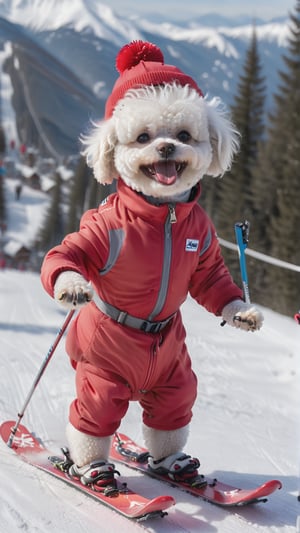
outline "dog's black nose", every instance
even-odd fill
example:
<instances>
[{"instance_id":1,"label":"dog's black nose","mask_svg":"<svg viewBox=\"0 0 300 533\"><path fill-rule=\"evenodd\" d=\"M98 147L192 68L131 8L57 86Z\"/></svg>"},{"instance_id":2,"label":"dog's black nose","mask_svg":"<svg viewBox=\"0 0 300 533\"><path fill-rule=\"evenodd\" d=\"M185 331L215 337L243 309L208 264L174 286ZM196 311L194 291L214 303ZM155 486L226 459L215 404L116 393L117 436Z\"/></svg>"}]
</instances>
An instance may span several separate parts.
<instances>
[{"instance_id":1,"label":"dog's black nose","mask_svg":"<svg viewBox=\"0 0 300 533\"><path fill-rule=\"evenodd\" d=\"M175 145L171 143L167 143L165 144L159 145L157 148L158 153L164 158L169 158L175 151Z\"/></svg>"}]
</instances>

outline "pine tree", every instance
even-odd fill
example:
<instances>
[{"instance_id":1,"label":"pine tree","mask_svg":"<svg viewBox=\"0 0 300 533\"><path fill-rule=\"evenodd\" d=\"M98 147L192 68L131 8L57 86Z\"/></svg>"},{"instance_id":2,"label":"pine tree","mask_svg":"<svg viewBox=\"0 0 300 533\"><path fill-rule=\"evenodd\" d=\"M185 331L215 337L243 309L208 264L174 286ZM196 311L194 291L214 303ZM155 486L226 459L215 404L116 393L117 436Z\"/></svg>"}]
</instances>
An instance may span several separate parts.
<instances>
[{"instance_id":1,"label":"pine tree","mask_svg":"<svg viewBox=\"0 0 300 533\"><path fill-rule=\"evenodd\" d=\"M0 70L0 160L4 154L6 150L6 142L4 129L2 123L2 101L1 88L2 84L1 75L1 67Z\"/></svg>"},{"instance_id":2,"label":"pine tree","mask_svg":"<svg viewBox=\"0 0 300 533\"><path fill-rule=\"evenodd\" d=\"M217 207L213 217L220 236L230 241L234 241L234 223L247 219L251 221L256 210L253 194L253 176L258 154L259 145L263 136L264 128L265 79L262 73L262 68L259 54L255 27L253 27L253 34L246 54L244 66L237 85L237 94L231 109L233 122L240 134L240 151L236 157L231 169L217 184ZM239 268L235 252L224 250L225 259L235 279L239 276Z\"/></svg>"},{"instance_id":3,"label":"pine tree","mask_svg":"<svg viewBox=\"0 0 300 533\"><path fill-rule=\"evenodd\" d=\"M2 127L0 121L0 237L1 235L1 228L3 229L5 225L6 213L5 193L4 190L4 179L5 173L4 162L1 160L4 155L6 147L4 131ZM1 121L1 117L0 115L0 119Z\"/></svg>"},{"instance_id":4,"label":"pine tree","mask_svg":"<svg viewBox=\"0 0 300 533\"><path fill-rule=\"evenodd\" d=\"M81 157L77 166L74 178L71 184L71 188L69 200L70 205L69 206L68 220L66 229L66 233L70 233L78 230L79 226L80 219L83 213L86 202L86 198L87 192L89 188L89 183L91 179L91 172L85 163L85 159Z\"/></svg>"},{"instance_id":5,"label":"pine tree","mask_svg":"<svg viewBox=\"0 0 300 533\"><path fill-rule=\"evenodd\" d=\"M60 174L57 171L55 178L55 185L52 193L52 197L50 205L45 217L43 225L40 230L37 238L36 247L39 250L44 252L56 245L60 243L64 236L64 221L62 209L62 182Z\"/></svg>"},{"instance_id":6,"label":"pine tree","mask_svg":"<svg viewBox=\"0 0 300 533\"><path fill-rule=\"evenodd\" d=\"M300 225L300 199L299 186L300 164L300 67L300 0L297 0L295 10L290 16L290 34L287 53L283 57L285 67L283 71L279 72L280 82L275 98L275 107L270 119L267 140L264 151L259 159L258 172L261 184L260 191L260 224L263 229L262 238L266 246L266 251L275 257L295 264L300 265L299 229ZM290 314L299 307L299 291L300 285L299 274L276 267L267 267L265 271L265 297L264 302L280 312Z\"/></svg>"},{"instance_id":7,"label":"pine tree","mask_svg":"<svg viewBox=\"0 0 300 533\"><path fill-rule=\"evenodd\" d=\"M4 129L2 125L2 112L1 89L1 67L0 70L0 235L1 237L1 232L5 224L6 213L5 208L4 180L4 164L2 158L6 150L6 143Z\"/></svg>"},{"instance_id":8,"label":"pine tree","mask_svg":"<svg viewBox=\"0 0 300 533\"><path fill-rule=\"evenodd\" d=\"M77 231L79 227L80 220L84 211L88 209L96 208L109 194L115 190L115 186L113 185L109 186L100 184L95 179L91 168L87 166L84 158L80 158L71 186L72 188L70 194L68 220L66 229L66 233Z\"/></svg>"},{"instance_id":9,"label":"pine tree","mask_svg":"<svg viewBox=\"0 0 300 533\"><path fill-rule=\"evenodd\" d=\"M92 175L92 179L90 183L90 188L88 198L88 208L95 208L106 198L112 193L116 191L116 184L115 180L112 184L108 185L99 184Z\"/></svg>"},{"instance_id":10,"label":"pine tree","mask_svg":"<svg viewBox=\"0 0 300 533\"><path fill-rule=\"evenodd\" d=\"M6 149L6 142L4 130L0 122L0 158L5 153ZM1 119L1 115L0 117Z\"/></svg>"},{"instance_id":11,"label":"pine tree","mask_svg":"<svg viewBox=\"0 0 300 533\"><path fill-rule=\"evenodd\" d=\"M1 235L1 228L3 228L5 224L6 214L5 194L4 189L4 176L0 174L0 237ZM0 163L1 165L1 161Z\"/></svg>"}]
</instances>

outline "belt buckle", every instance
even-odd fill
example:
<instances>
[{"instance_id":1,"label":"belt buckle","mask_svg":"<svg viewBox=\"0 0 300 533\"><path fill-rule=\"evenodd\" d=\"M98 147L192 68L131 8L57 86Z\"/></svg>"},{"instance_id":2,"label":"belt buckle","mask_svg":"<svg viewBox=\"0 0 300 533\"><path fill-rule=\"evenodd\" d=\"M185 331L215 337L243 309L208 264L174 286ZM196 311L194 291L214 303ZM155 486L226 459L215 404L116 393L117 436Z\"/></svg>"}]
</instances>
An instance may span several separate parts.
<instances>
[{"instance_id":1,"label":"belt buckle","mask_svg":"<svg viewBox=\"0 0 300 533\"><path fill-rule=\"evenodd\" d=\"M160 327L161 323L152 323L146 320L144 321L143 321L139 329L144 332L147 333L157 333L160 331Z\"/></svg>"},{"instance_id":2,"label":"belt buckle","mask_svg":"<svg viewBox=\"0 0 300 533\"><path fill-rule=\"evenodd\" d=\"M144 332L146 333L150 332L149 322L146 320L144 320L141 324L139 329Z\"/></svg>"},{"instance_id":3,"label":"belt buckle","mask_svg":"<svg viewBox=\"0 0 300 533\"><path fill-rule=\"evenodd\" d=\"M159 333L161 329L162 323L160 322L156 323L155 323L150 326L149 332L152 333Z\"/></svg>"},{"instance_id":4,"label":"belt buckle","mask_svg":"<svg viewBox=\"0 0 300 533\"><path fill-rule=\"evenodd\" d=\"M170 321L172 317L170 317L160 322L152 323L145 320L141 325L139 329L147 333L159 333Z\"/></svg>"},{"instance_id":5,"label":"belt buckle","mask_svg":"<svg viewBox=\"0 0 300 533\"><path fill-rule=\"evenodd\" d=\"M147 333L151 333L154 334L159 333L162 328L163 324L162 322L153 323L145 321L144 321L141 327L141 330Z\"/></svg>"}]
</instances>

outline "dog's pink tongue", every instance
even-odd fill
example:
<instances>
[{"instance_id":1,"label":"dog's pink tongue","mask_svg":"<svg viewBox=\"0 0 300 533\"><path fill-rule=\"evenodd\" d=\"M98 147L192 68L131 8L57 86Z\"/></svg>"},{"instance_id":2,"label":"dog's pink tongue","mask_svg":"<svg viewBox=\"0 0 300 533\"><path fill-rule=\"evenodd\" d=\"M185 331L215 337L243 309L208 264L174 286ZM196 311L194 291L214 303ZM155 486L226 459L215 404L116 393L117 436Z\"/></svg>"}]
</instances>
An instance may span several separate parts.
<instances>
[{"instance_id":1,"label":"dog's pink tongue","mask_svg":"<svg viewBox=\"0 0 300 533\"><path fill-rule=\"evenodd\" d=\"M154 168L156 177L156 181L165 185L171 185L175 182L177 178L177 174L175 162L167 160L167 161L158 162L154 164Z\"/></svg>"}]
</instances>

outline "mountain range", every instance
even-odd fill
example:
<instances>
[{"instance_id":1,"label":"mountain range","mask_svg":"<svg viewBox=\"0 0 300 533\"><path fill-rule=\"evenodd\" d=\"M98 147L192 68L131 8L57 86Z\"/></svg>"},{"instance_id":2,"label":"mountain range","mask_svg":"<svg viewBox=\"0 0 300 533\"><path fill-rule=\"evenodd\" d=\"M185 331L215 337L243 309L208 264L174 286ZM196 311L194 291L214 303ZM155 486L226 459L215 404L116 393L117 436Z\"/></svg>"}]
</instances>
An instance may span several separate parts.
<instances>
[{"instance_id":1,"label":"mountain range","mask_svg":"<svg viewBox=\"0 0 300 533\"><path fill-rule=\"evenodd\" d=\"M6 129L11 132L11 122L13 122L19 141L35 145L47 154L59 158L78 152L78 136L88 125L91 119L98 119L102 117L106 99L118 75L115 68L115 58L121 46L132 40L140 39L152 41L162 49L167 64L174 64L195 79L204 93L210 96L218 96L229 106L233 101L246 52L253 32L253 19L236 21L215 15L208 15L180 23L153 15L149 19L133 14L122 18L108 6L95 0L4 0L0 0L0 42L1 102L2 120ZM286 51L290 23L286 17L268 22L256 20L255 25L261 64L266 86L266 111L272 107L272 97L278 86L278 71L283 69L282 56Z\"/></svg>"}]
</instances>

